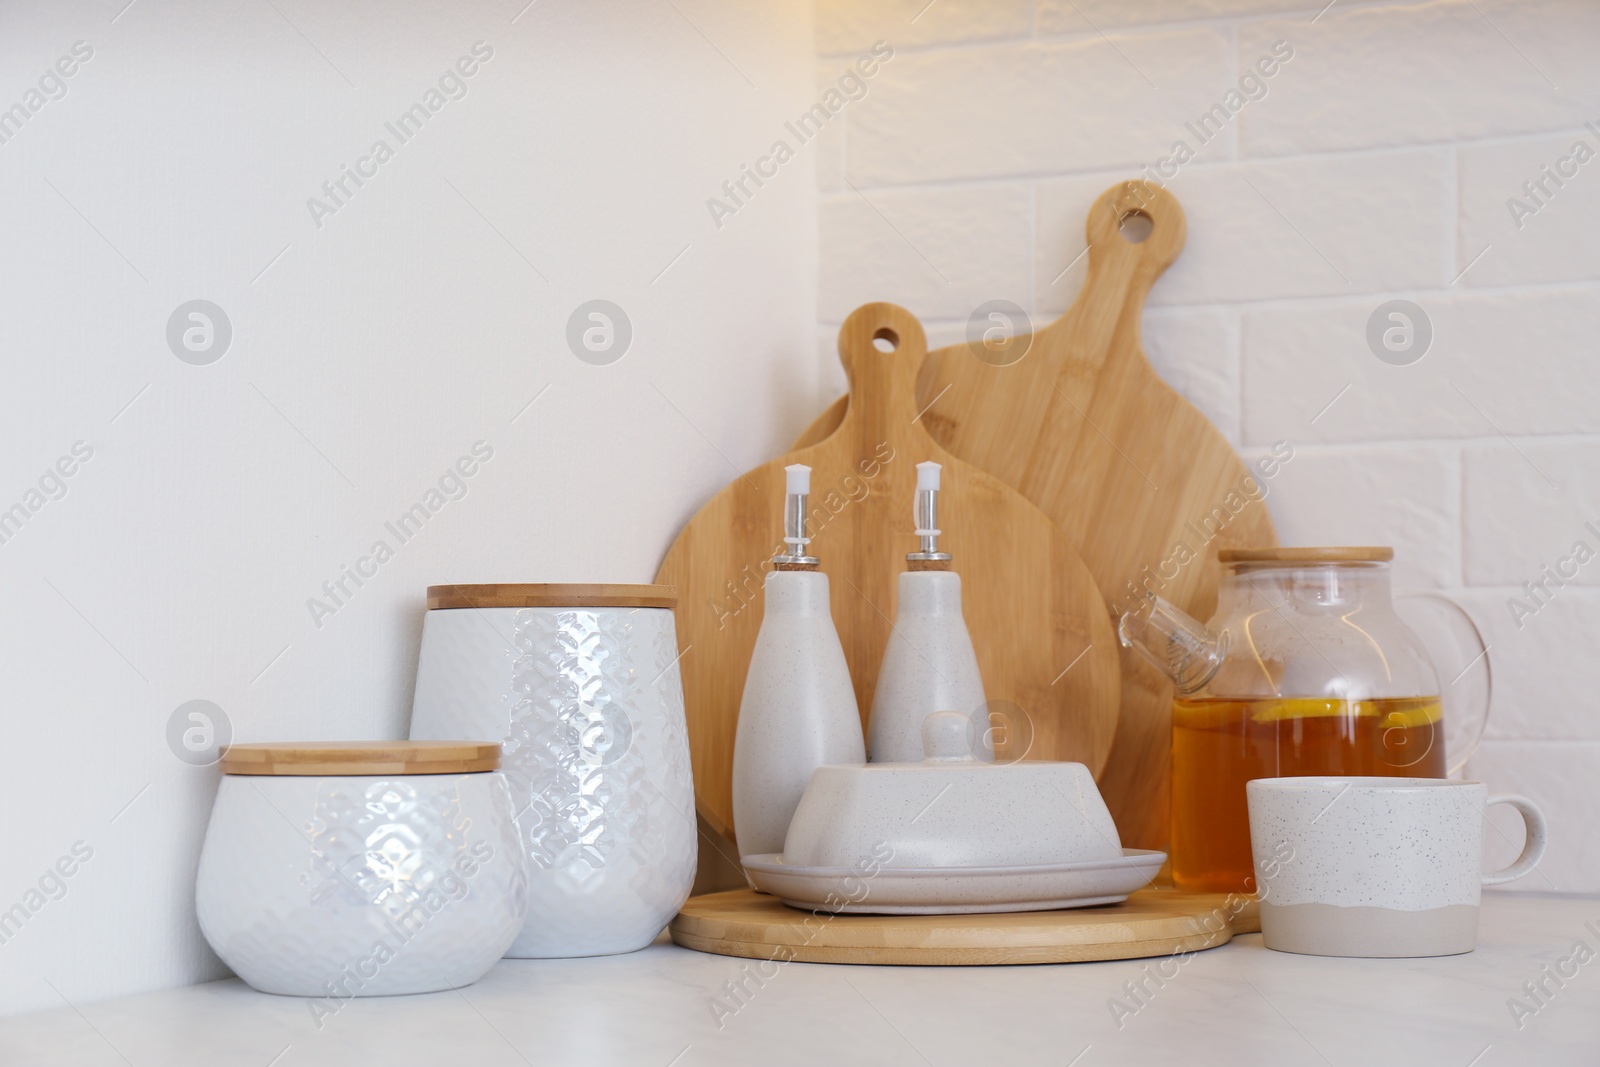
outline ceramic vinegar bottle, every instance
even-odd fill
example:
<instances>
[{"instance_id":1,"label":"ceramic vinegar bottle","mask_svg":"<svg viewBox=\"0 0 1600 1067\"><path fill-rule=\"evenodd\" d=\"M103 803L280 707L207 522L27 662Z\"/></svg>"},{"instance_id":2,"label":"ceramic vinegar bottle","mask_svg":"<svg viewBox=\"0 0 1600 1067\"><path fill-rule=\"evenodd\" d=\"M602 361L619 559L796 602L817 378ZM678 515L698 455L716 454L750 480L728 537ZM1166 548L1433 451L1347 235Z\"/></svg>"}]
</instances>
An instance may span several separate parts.
<instances>
[{"instance_id":1,"label":"ceramic vinegar bottle","mask_svg":"<svg viewBox=\"0 0 1600 1067\"><path fill-rule=\"evenodd\" d=\"M774 569L766 578L764 615L751 658L741 702L734 746L732 796L736 843L741 857L781 853L790 820L814 769L827 764L865 764L865 751L859 711L843 650L831 616L828 577L819 570L820 561L807 553L807 504L811 468L797 464L786 468L785 550L773 558Z\"/></svg>"},{"instance_id":2,"label":"ceramic vinegar bottle","mask_svg":"<svg viewBox=\"0 0 1600 1067\"><path fill-rule=\"evenodd\" d=\"M969 718L968 739L973 758L992 762L994 755L984 691L975 652L962 614L960 576L951 569L951 555L938 549L937 504L942 466L934 461L917 464L918 481L913 513L920 550L907 554L908 569L899 575L897 612L876 685L869 725L869 750L871 762L916 762L923 759L923 722L928 715L940 709L957 709Z\"/></svg>"}]
</instances>

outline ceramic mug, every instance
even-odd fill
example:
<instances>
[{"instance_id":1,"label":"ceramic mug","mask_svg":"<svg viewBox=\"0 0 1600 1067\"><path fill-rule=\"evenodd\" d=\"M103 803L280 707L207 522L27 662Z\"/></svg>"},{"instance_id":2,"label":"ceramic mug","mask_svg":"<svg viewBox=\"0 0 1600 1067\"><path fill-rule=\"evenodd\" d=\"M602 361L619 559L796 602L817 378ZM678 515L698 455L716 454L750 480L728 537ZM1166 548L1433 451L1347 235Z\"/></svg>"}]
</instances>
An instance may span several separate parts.
<instances>
[{"instance_id":1,"label":"ceramic mug","mask_svg":"<svg viewBox=\"0 0 1600 1067\"><path fill-rule=\"evenodd\" d=\"M1481 886L1508 882L1529 873L1543 856L1547 837L1544 817L1534 802L1519 796L1489 796L1484 783L1430 778L1352 777L1290 777L1252 780L1246 787L1262 931L1267 948L1324 956L1410 957L1461 954L1475 948ZM1485 874L1481 865L1486 806L1506 803L1519 811L1526 825L1526 841L1518 859L1505 869Z\"/></svg>"}]
</instances>

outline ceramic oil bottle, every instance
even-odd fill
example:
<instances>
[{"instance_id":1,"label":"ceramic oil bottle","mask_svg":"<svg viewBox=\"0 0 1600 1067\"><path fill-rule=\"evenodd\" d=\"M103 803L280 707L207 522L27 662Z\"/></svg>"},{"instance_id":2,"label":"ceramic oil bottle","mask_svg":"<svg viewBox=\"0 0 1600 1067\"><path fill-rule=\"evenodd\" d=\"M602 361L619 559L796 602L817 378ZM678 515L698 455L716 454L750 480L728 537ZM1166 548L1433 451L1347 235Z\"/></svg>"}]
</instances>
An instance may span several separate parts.
<instances>
[{"instance_id":1,"label":"ceramic oil bottle","mask_svg":"<svg viewBox=\"0 0 1600 1067\"><path fill-rule=\"evenodd\" d=\"M917 464L918 481L913 515L920 549L907 555L907 570L899 575L897 612L876 685L869 726L869 750L871 762L917 762L923 758L922 724L927 715L939 709L956 709L969 717L969 745L974 758L993 761L993 748L983 686L974 649L962 615L960 576L952 570L951 555L938 549L937 504L942 466L934 461Z\"/></svg>"},{"instance_id":2,"label":"ceramic oil bottle","mask_svg":"<svg viewBox=\"0 0 1600 1067\"><path fill-rule=\"evenodd\" d=\"M797 464L786 467L785 549L773 558L773 570L766 578L764 615L751 658L741 702L734 747L732 797L736 841L741 857L781 853L791 817L815 768L828 764L865 764L865 752L859 712L842 646L831 617L828 577L819 570L820 560L808 554L807 515L810 467Z\"/></svg>"}]
</instances>

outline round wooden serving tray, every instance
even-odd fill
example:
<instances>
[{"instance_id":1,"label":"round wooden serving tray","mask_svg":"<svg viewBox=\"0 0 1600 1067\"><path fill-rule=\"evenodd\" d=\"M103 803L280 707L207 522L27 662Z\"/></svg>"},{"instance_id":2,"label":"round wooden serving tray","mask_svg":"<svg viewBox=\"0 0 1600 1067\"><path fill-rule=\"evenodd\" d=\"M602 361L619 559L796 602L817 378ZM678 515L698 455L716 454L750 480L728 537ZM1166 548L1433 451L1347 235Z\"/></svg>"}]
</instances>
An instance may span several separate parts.
<instances>
[{"instance_id":1,"label":"round wooden serving tray","mask_svg":"<svg viewBox=\"0 0 1600 1067\"><path fill-rule=\"evenodd\" d=\"M945 966L1061 963L1150 957L1203 950L1227 943L1234 934L1259 930L1255 902L1233 900L1221 894L1186 894L1164 889L1145 889L1119 904L1077 909L1012 913L927 916L830 914L825 908L812 912L786 907L777 898L746 888L690 898L669 927L674 943L703 952L763 960L856 964Z\"/></svg>"}]
</instances>

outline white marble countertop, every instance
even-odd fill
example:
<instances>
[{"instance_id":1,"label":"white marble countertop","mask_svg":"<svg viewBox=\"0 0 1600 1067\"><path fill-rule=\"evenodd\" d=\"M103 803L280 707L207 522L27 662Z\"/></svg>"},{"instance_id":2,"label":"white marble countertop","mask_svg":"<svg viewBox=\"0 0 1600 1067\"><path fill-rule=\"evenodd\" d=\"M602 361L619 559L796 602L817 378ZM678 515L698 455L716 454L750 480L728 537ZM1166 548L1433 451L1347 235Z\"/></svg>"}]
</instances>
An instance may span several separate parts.
<instances>
[{"instance_id":1,"label":"white marble countertop","mask_svg":"<svg viewBox=\"0 0 1600 1067\"><path fill-rule=\"evenodd\" d=\"M270 1067L334 1064L566 1065L843 1064L923 1065L1013 1063L1068 1065L1385 1065L1464 1067L1600 1064L1600 898L1485 895L1477 952L1449 958L1396 960L1327 959L1271 952L1252 934L1179 963L1165 959L1043 966L930 968L788 964L735 1002L724 983L738 982L748 961L696 953L662 940L628 956L559 961L503 961L480 982L457 992L349 1001L318 1025L306 1001L257 993L231 980L0 1020L0 1065ZM1124 984L1142 980L1148 992L1135 1002ZM1161 984L1144 976L1147 965L1172 975ZM1507 1002L1515 997L1528 1009L1518 1019ZM1523 986L1545 986L1536 1001Z\"/></svg>"}]
</instances>

